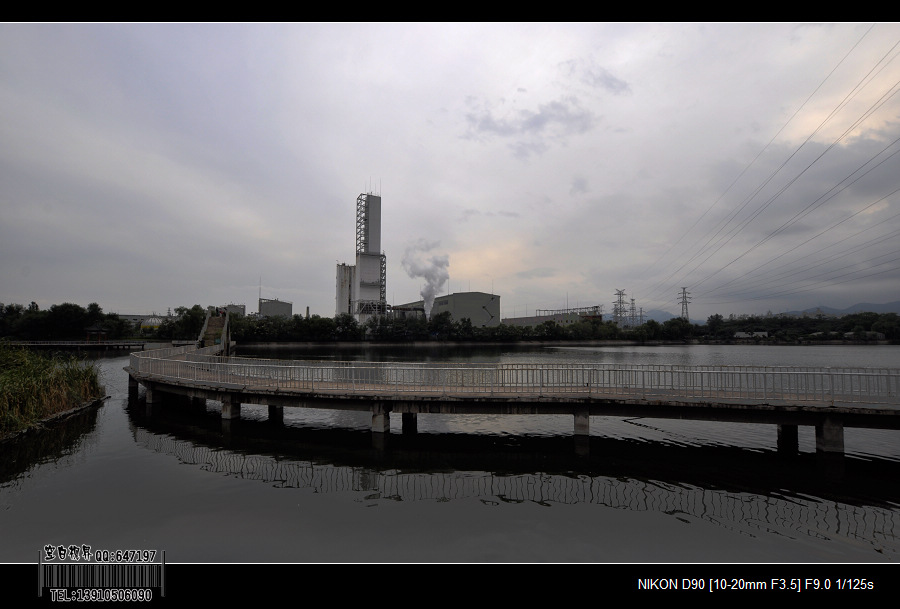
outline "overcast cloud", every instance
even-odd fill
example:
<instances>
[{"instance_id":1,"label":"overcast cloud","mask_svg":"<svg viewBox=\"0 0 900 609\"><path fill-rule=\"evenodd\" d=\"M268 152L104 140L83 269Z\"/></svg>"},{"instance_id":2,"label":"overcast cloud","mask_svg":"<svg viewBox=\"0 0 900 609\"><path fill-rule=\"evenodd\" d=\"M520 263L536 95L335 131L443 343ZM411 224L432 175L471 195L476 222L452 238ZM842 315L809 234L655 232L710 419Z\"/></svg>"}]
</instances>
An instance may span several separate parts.
<instances>
[{"instance_id":1,"label":"overcast cloud","mask_svg":"<svg viewBox=\"0 0 900 609\"><path fill-rule=\"evenodd\" d=\"M692 318L900 300L900 24L535 24L2 24L0 32L0 303L99 303L107 313L163 313L178 306L238 303L256 312L258 294L293 302L293 312L334 315L336 264L355 261L355 198L364 191L382 194L382 247L387 257L387 300L397 304L418 300L425 283L403 268L404 253L422 243L437 244L427 255L449 261L446 291L493 291L501 296L502 317L519 316L543 309L602 304L608 313L620 289L641 308L680 312L679 292L688 287Z\"/></svg>"}]
</instances>

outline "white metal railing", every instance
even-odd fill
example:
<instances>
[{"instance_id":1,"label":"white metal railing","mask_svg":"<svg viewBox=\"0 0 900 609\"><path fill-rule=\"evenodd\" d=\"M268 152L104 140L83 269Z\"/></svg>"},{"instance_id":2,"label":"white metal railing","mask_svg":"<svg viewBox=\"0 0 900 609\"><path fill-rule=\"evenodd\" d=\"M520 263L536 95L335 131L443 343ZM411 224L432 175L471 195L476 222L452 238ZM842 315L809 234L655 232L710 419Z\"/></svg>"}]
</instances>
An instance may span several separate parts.
<instances>
[{"instance_id":1,"label":"white metal railing","mask_svg":"<svg viewBox=\"0 0 900 609\"><path fill-rule=\"evenodd\" d=\"M152 341L137 339L102 339L100 340L34 340L12 341L7 341L8 344L16 346L30 346L35 345L39 346L44 345L50 346L63 345L81 346L85 345L108 344L117 344L142 345Z\"/></svg>"},{"instance_id":2,"label":"white metal railing","mask_svg":"<svg viewBox=\"0 0 900 609\"><path fill-rule=\"evenodd\" d=\"M437 395L545 396L562 395L573 397L628 397L646 399L688 398L765 400L826 403L849 402L900 404L900 368L815 368L724 366L679 366L604 364L515 364L347 362L261 359L215 356L221 345L200 349L190 346L131 353L131 367L135 372L185 383L227 385L264 391L366 393Z\"/></svg>"}]
</instances>

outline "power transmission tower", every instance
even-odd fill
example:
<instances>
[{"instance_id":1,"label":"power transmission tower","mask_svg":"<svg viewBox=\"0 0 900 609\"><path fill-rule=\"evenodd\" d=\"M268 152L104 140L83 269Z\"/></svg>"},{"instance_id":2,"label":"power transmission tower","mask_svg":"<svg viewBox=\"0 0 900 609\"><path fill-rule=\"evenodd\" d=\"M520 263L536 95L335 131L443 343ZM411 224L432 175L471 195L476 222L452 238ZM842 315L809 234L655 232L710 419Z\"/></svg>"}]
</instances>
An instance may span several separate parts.
<instances>
[{"instance_id":1,"label":"power transmission tower","mask_svg":"<svg viewBox=\"0 0 900 609\"><path fill-rule=\"evenodd\" d=\"M690 301L689 294L686 290L686 287L682 287L682 291L680 297L682 308L681 317L687 321L690 321L688 311L688 304Z\"/></svg>"},{"instance_id":2,"label":"power transmission tower","mask_svg":"<svg viewBox=\"0 0 900 609\"><path fill-rule=\"evenodd\" d=\"M613 302L614 306L613 312L614 322L617 327L622 327L624 323L625 311L626 313L624 298L625 294L624 290L616 290L616 294L617 300Z\"/></svg>"}]
</instances>

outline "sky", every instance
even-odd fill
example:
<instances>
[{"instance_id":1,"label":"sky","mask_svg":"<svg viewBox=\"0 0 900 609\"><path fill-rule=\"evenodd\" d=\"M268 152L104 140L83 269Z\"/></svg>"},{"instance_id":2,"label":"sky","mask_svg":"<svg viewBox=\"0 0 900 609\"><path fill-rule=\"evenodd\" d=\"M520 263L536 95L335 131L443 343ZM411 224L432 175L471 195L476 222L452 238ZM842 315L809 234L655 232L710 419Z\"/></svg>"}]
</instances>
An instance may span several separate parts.
<instances>
[{"instance_id":1,"label":"sky","mask_svg":"<svg viewBox=\"0 0 900 609\"><path fill-rule=\"evenodd\" d=\"M90 304L121 314L163 314L180 306L242 304L255 313L259 296L293 302L293 313L334 316L337 263L355 263L356 198L363 192L382 196L381 246L387 259L387 300L394 305L419 300L426 281L410 271L440 262L450 275L441 292L481 291L499 294L502 318L532 315L537 311L600 305L610 315L619 290L643 312L659 309L681 314L683 288L692 318L900 301L900 24L548 23L40 24L0 23L0 303Z\"/></svg>"}]
</instances>

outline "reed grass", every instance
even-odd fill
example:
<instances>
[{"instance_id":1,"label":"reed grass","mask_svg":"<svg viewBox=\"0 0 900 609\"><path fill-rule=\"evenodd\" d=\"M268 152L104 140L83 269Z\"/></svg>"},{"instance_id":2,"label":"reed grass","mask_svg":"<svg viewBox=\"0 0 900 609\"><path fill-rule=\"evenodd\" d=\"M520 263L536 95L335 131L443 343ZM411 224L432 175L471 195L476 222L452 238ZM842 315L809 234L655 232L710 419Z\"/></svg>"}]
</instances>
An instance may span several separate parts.
<instances>
[{"instance_id":1,"label":"reed grass","mask_svg":"<svg viewBox=\"0 0 900 609\"><path fill-rule=\"evenodd\" d=\"M74 356L55 355L49 356L23 348L13 346L0 341L0 437L20 431L56 414L69 410L101 396L103 391L99 378L99 371L93 363L81 360Z\"/></svg>"}]
</instances>

